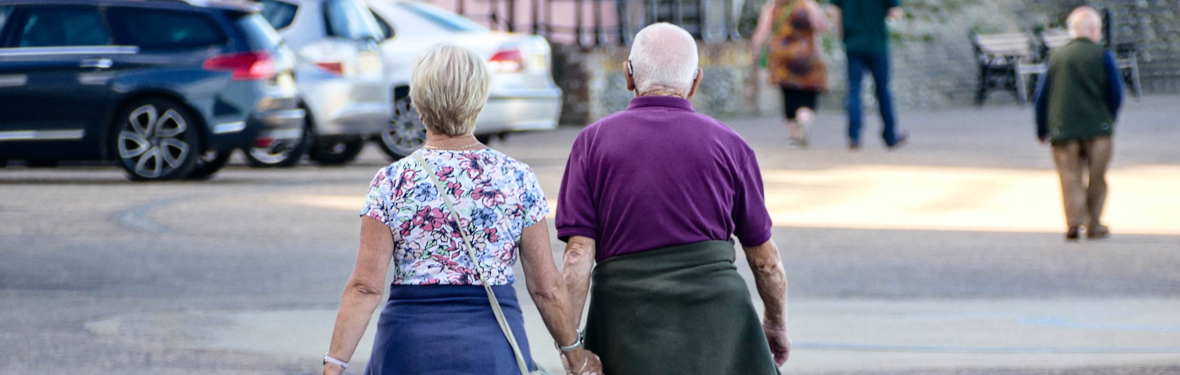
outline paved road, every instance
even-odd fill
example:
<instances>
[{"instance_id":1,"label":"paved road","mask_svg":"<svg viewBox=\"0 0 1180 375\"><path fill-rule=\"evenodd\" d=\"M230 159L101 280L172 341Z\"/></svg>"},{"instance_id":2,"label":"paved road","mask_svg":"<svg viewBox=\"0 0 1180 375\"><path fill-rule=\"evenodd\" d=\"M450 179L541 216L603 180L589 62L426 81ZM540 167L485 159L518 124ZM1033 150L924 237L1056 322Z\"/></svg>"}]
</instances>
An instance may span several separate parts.
<instances>
[{"instance_id":1,"label":"paved road","mask_svg":"<svg viewBox=\"0 0 1180 375\"><path fill-rule=\"evenodd\" d=\"M1033 141L1028 108L1005 107L902 114L902 122L914 133L913 142L900 151L887 152L871 138L860 153L844 149L840 113L822 113L811 150L785 150L785 133L776 119L728 120L757 149L791 286L791 319L796 347L786 373L918 374L1155 374L1180 373L1180 241L1180 155L1176 97L1153 97L1130 103L1116 141L1109 220L1116 236L1107 241L1066 244L1061 238L1059 196L1047 149ZM342 287L355 258L358 229L356 212L370 178L387 160L372 147L354 164L337 169L305 165L290 170L256 170L234 165L209 182L130 184L113 168L0 169L0 374L309 374L317 372ZM534 166L547 192L556 192L576 127L516 136L492 145ZM543 365L556 365L533 307L525 303L536 357Z\"/></svg>"}]
</instances>

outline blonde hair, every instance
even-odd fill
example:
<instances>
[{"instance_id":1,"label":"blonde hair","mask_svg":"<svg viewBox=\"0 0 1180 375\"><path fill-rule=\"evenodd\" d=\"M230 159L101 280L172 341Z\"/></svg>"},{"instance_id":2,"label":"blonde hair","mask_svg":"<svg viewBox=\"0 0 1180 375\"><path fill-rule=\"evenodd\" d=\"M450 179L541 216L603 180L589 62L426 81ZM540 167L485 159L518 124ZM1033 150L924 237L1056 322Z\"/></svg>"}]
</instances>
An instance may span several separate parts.
<instances>
[{"instance_id":1,"label":"blonde hair","mask_svg":"<svg viewBox=\"0 0 1180 375\"><path fill-rule=\"evenodd\" d=\"M678 26L667 23L656 23L644 28L635 35L629 58L637 91L641 92L656 89L666 89L687 94L697 76L698 59L696 42L688 32Z\"/></svg>"},{"instance_id":2,"label":"blonde hair","mask_svg":"<svg viewBox=\"0 0 1180 375\"><path fill-rule=\"evenodd\" d=\"M473 133L477 117L487 101L490 82L490 77L486 64L480 56L469 50L449 43L441 43L430 48L415 60L411 71L410 90L410 98L428 129L433 132L450 136L456 136Z\"/></svg>"}]
</instances>

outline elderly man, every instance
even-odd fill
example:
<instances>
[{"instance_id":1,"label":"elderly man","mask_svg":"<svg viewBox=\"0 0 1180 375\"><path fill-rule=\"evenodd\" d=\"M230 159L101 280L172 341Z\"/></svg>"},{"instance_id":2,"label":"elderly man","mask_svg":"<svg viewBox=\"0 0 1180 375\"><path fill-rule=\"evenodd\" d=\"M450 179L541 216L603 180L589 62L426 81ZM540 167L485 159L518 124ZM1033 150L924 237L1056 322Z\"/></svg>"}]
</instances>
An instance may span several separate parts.
<instances>
[{"instance_id":1,"label":"elderly man","mask_svg":"<svg viewBox=\"0 0 1180 375\"><path fill-rule=\"evenodd\" d=\"M1116 59L1112 53L1101 46L1102 21L1098 13L1090 7L1081 7L1072 12L1067 21L1071 34L1075 39L1065 46L1053 52L1050 58L1048 73L1042 77L1036 96L1036 112L1037 134L1042 143L1051 142L1052 153L1061 181L1067 225L1066 240L1079 240L1081 229L1084 224L1087 239L1108 238L1110 230L1100 222L1107 192L1105 173L1111 159L1113 130L1123 98L1122 82ZM1088 171L1088 184L1085 174L1083 170Z\"/></svg>"},{"instance_id":2,"label":"elderly man","mask_svg":"<svg viewBox=\"0 0 1180 375\"><path fill-rule=\"evenodd\" d=\"M689 101L701 79L695 40L684 29L661 22L645 28L636 35L628 61L623 66L629 90L636 92L627 109L594 123L582 131L573 144L560 191L556 221L559 238L567 242L563 272L571 291L574 310L581 312L589 291L591 298L584 337L586 348L600 355L605 374L774 374L786 360L790 346L786 322L786 278L771 232L771 221L765 205L760 170L753 150L738 134L717 120L695 112ZM736 255L731 235L741 241L766 311L760 323L747 287L734 265Z\"/></svg>"}]
</instances>

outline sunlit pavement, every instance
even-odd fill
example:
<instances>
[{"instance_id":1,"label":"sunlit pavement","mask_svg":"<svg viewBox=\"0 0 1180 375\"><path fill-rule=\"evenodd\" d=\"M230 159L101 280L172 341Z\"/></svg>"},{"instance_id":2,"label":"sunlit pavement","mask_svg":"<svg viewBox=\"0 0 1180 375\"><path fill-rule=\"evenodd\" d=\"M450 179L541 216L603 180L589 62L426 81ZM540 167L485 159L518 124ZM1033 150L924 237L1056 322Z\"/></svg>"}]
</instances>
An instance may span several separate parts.
<instances>
[{"instance_id":1,"label":"sunlit pavement","mask_svg":"<svg viewBox=\"0 0 1180 375\"><path fill-rule=\"evenodd\" d=\"M822 112L809 150L786 150L784 129L777 119L728 120L757 149L776 235L791 282L791 326L795 347L785 373L1180 373L1180 201L1180 158L1177 97L1150 97L1130 104L1117 133L1106 220L1116 235L1108 240L1065 243L1059 189L1046 146L1035 143L1029 108L995 107L937 112L902 112L901 122L914 136L904 148L888 152L872 134L877 128L873 115L867 119L864 150L847 151L840 112ZM196 183L134 184L112 168L0 169L0 371L0 373L84 373L269 374L316 373L330 333L339 294L355 258L358 208L370 178L387 161L372 146L356 164L343 168L300 167L289 170L256 170L233 166L211 181ZM531 164L553 199L576 127L513 137L492 145ZM533 304L522 297L535 359L552 370L560 367ZM363 343L353 362L362 363L369 349Z\"/></svg>"}]
</instances>

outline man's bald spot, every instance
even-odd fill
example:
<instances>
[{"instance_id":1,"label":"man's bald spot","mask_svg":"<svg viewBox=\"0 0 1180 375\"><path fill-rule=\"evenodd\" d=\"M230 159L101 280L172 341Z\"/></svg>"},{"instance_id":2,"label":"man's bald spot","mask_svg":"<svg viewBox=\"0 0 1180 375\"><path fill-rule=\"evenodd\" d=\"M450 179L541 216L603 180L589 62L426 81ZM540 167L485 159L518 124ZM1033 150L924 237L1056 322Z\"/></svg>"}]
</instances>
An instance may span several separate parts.
<instances>
[{"instance_id":1,"label":"man's bald spot","mask_svg":"<svg viewBox=\"0 0 1180 375\"><path fill-rule=\"evenodd\" d=\"M1100 33L1102 26L1102 22L1101 17L1095 9L1087 6L1076 8L1067 19L1067 24L1070 31L1075 37L1086 37L1092 39L1100 39Z\"/></svg>"}]
</instances>

